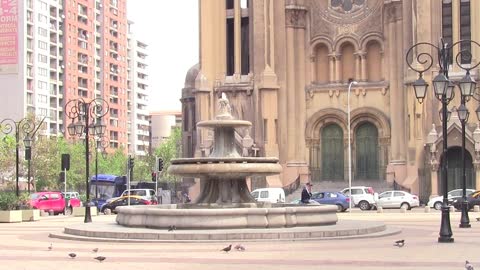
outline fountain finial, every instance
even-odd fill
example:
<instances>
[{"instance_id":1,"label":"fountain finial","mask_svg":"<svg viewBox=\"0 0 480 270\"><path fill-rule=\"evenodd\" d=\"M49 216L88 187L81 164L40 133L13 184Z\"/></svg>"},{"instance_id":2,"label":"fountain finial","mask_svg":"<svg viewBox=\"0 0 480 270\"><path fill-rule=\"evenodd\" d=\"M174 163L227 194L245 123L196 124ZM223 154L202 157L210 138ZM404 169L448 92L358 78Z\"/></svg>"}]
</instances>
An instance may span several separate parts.
<instances>
[{"instance_id":1,"label":"fountain finial","mask_svg":"<svg viewBox=\"0 0 480 270\"><path fill-rule=\"evenodd\" d=\"M225 93L223 92L220 99L218 101L218 105L219 105L218 109L218 113L216 117L216 119L233 119L233 117L231 114L231 108L228 100Z\"/></svg>"}]
</instances>

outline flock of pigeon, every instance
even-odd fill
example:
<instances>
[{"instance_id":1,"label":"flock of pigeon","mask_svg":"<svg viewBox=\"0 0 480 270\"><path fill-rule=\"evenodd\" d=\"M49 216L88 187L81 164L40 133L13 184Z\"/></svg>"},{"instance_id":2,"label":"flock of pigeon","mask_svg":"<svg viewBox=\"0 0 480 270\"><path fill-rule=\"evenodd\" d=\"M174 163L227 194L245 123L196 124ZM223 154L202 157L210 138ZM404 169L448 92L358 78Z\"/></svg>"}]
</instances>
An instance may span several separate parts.
<instances>
[{"instance_id":1,"label":"flock of pigeon","mask_svg":"<svg viewBox=\"0 0 480 270\"><path fill-rule=\"evenodd\" d=\"M103 262L106 258L107 257L101 256L98 256L94 257L94 259L100 262ZM67 255L72 259L75 259L77 256L77 254L72 252ZM53 249L53 245L51 242L49 247L48 245L48 251L52 251ZM92 251L92 252L96 253L100 250L98 248L94 248Z\"/></svg>"},{"instance_id":2,"label":"flock of pigeon","mask_svg":"<svg viewBox=\"0 0 480 270\"><path fill-rule=\"evenodd\" d=\"M405 241L406 240L402 239L394 242L394 246L401 248L405 246ZM467 260L465 262L465 270L474 270L474 268L472 264ZM245 247L239 244L238 244L233 247L235 251L246 251ZM222 251L226 253L230 252L232 249L232 244L230 244L219 251ZM96 256L98 257L94 257L94 259L100 262L102 262L107 258L103 256ZM169 226L167 231L173 231L177 229L176 226ZM68 256L73 259L76 258L77 254L75 253L69 253ZM91 252L97 253L99 249L98 248L94 248ZM50 252L53 248L52 242L48 248ZM480 222L480 216L475 219Z\"/></svg>"}]
</instances>

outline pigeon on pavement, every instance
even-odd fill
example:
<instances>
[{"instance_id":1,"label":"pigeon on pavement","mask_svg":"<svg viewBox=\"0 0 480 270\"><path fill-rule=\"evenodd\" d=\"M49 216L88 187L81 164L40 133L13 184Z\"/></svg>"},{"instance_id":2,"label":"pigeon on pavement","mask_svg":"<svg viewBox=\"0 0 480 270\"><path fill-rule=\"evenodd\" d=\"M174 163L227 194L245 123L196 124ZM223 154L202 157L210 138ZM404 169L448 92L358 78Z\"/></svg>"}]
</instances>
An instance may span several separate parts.
<instances>
[{"instance_id":1,"label":"pigeon on pavement","mask_svg":"<svg viewBox=\"0 0 480 270\"><path fill-rule=\"evenodd\" d=\"M74 259L77 255L74 253L70 253L68 254L70 258Z\"/></svg>"},{"instance_id":2,"label":"pigeon on pavement","mask_svg":"<svg viewBox=\"0 0 480 270\"><path fill-rule=\"evenodd\" d=\"M479 223L480 221L480 217L477 217L476 219Z\"/></svg>"},{"instance_id":3,"label":"pigeon on pavement","mask_svg":"<svg viewBox=\"0 0 480 270\"><path fill-rule=\"evenodd\" d=\"M231 243L230 245L222 249L221 251L224 251L228 253L231 249L232 247Z\"/></svg>"},{"instance_id":4,"label":"pigeon on pavement","mask_svg":"<svg viewBox=\"0 0 480 270\"><path fill-rule=\"evenodd\" d=\"M50 245L48 248L49 252L50 251L53 249L53 245L51 242Z\"/></svg>"},{"instance_id":5,"label":"pigeon on pavement","mask_svg":"<svg viewBox=\"0 0 480 270\"><path fill-rule=\"evenodd\" d=\"M402 239L402 240L395 241L395 242L394 246L403 247L405 244L405 240Z\"/></svg>"},{"instance_id":6,"label":"pigeon on pavement","mask_svg":"<svg viewBox=\"0 0 480 270\"><path fill-rule=\"evenodd\" d=\"M99 249L98 248L94 248L92 251L96 253L97 253Z\"/></svg>"},{"instance_id":7,"label":"pigeon on pavement","mask_svg":"<svg viewBox=\"0 0 480 270\"><path fill-rule=\"evenodd\" d=\"M474 270L474 268L472 264L467 260L465 262L465 269L468 270Z\"/></svg>"},{"instance_id":8,"label":"pigeon on pavement","mask_svg":"<svg viewBox=\"0 0 480 270\"><path fill-rule=\"evenodd\" d=\"M104 261L106 258L107 257L101 256L97 256L99 257L95 257L94 259L99 261L100 262Z\"/></svg>"},{"instance_id":9,"label":"pigeon on pavement","mask_svg":"<svg viewBox=\"0 0 480 270\"><path fill-rule=\"evenodd\" d=\"M237 244L234 248L235 250L240 251L245 251L245 247L239 244Z\"/></svg>"},{"instance_id":10,"label":"pigeon on pavement","mask_svg":"<svg viewBox=\"0 0 480 270\"><path fill-rule=\"evenodd\" d=\"M172 225L168 227L168 231L172 231L176 230L176 226L174 225Z\"/></svg>"}]
</instances>

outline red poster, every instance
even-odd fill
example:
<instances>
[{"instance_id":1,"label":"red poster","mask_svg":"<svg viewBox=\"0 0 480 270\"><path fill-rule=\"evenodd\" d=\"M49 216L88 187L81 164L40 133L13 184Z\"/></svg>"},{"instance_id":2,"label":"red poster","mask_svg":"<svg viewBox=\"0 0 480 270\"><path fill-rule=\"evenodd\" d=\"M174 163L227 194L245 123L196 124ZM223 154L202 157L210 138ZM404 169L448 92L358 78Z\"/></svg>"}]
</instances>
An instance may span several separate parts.
<instances>
[{"instance_id":1,"label":"red poster","mask_svg":"<svg viewBox=\"0 0 480 270\"><path fill-rule=\"evenodd\" d=\"M18 56L18 0L0 0L0 69L0 73L10 73L17 72Z\"/></svg>"}]
</instances>

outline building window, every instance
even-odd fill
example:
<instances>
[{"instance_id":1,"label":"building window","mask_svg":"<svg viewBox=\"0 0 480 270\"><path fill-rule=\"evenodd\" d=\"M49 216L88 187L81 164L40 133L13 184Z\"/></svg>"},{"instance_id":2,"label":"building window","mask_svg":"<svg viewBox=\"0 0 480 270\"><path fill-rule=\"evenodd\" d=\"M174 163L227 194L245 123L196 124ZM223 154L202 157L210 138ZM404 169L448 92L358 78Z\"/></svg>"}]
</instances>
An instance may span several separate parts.
<instances>
[{"instance_id":1,"label":"building window","mask_svg":"<svg viewBox=\"0 0 480 270\"><path fill-rule=\"evenodd\" d=\"M40 54L38 56L38 61L42 63L47 63L48 59L46 55Z\"/></svg>"},{"instance_id":2,"label":"building window","mask_svg":"<svg viewBox=\"0 0 480 270\"><path fill-rule=\"evenodd\" d=\"M40 36L47 37L48 33L47 29L40 27L38 29L38 33Z\"/></svg>"},{"instance_id":3,"label":"building window","mask_svg":"<svg viewBox=\"0 0 480 270\"><path fill-rule=\"evenodd\" d=\"M47 82L42 81L38 81L38 89L45 90L47 90Z\"/></svg>"},{"instance_id":4,"label":"building window","mask_svg":"<svg viewBox=\"0 0 480 270\"><path fill-rule=\"evenodd\" d=\"M444 42L449 43L447 44L452 44L453 39L452 26L452 0L443 0L442 7L442 35ZM450 55L449 63L451 64L452 62L452 55Z\"/></svg>"},{"instance_id":5,"label":"building window","mask_svg":"<svg viewBox=\"0 0 480 270\"><path fill-rule=\"evenodd\" d=\"M249 63L249 18L248 16L246 17L242 17L241 20L241 74L245 75L249 73L250 70Z\"/></svg>"},{"instance_id":6,"label":"building window","mask_svg":"<svg viewBox=\"0 0 480 270\"><path fill-rule=\"evenodd\" d=\"M471 38L471 31L470 0L461 0L460 3L460 40L470 40ZM471 44L470 42L460 43L461 49L461 51L466 51L471 52ZM462 57L461 59L461 63L463 64L467 64L471 62L471 58L470 55L464 55L468 57Z\"/></svg>"},{"instance_id":7,"label":"building window","mask_svg":"<svg viewBox=\"0 0 480 270\"><path fill-rule=\"evenodd\" d=\"M39 40L38 42L38 46L40 49L47 50L48 44L46 42Z\"/></svg>"},{"instance_id":8,"label":"building window","mask_svg":"<svg viewBox=\"0 0 480 270\"><path fill-rule=\"evenodd\" d=\"M39 77L40 76L46 77L48 76L48 72L47 69L39 67L38 70Z\"/></svg>"}]
</instances>

